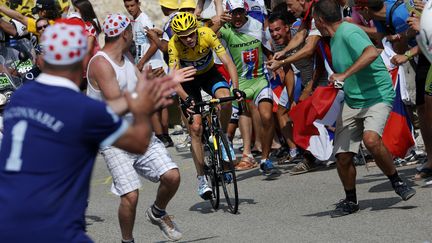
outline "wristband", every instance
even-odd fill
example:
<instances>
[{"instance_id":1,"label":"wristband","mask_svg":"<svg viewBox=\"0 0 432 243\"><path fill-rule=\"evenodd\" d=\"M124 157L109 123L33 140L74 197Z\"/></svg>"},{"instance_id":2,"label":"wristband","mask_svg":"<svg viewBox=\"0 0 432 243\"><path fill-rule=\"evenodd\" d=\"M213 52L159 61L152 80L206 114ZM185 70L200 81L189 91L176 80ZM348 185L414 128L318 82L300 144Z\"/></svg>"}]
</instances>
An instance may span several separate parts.
<instances>
[{"instance_id":1,"label":"wristband","mask_svg":"<svg viewBox=\"0 0 432 243\"><path fill-rule=\"evenodd\" d=\"M409 50L405 52L404 55L405 56L409 59L407 60L411 60L414 56L411 52L410 50Z\"/></svg>"}]
</instances>

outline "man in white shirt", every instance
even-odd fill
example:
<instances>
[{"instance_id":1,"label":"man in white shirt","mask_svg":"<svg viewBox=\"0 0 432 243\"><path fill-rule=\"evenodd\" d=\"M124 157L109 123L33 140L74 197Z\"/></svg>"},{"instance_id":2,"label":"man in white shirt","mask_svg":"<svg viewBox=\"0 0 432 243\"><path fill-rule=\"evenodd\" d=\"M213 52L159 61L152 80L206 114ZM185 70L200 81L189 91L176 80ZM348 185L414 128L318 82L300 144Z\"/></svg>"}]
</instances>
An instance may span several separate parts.
<instances>
[{"instance_id":1,"label":"man in white shirt","mask_svg":"<svg viewBox=\"0 0 432 243\"><path fill-rule=\"evenodd\" d=\"M164 66L163 53L158 48L157 44L147 37L147 30L155 27L153 23L145 13L141 11L139 0L124 0L124 5L128 12L133 18L135 20L132 24L133 32L133 37L136 49L135 62L136 65L141 72L145 64L151 65L153 74L158 77L165 75ZM155 113L152 118L152 124L157 137L164 143L165 147L170 147L174 145L173 142L168 133L168 109L166 107L160 111Z\"/></svg>"}]
</instances>

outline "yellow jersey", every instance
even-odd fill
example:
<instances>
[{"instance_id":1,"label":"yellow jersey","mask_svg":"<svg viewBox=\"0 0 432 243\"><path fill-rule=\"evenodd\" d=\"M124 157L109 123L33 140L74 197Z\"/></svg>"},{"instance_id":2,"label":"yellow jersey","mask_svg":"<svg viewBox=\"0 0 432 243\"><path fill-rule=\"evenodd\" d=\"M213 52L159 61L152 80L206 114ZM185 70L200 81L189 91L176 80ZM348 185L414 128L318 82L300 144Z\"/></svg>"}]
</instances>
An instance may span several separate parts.
<instances>
[{"instance_id":1,"label":"yellow jersey","mask_svg":"<svg viewBox=\"0 0 432 243\"><path fill-rule=\"evenodd\" d=\"M174 68L174 64L177 63L181 68L191 66L195 67L197 70L197 75L202 74L206 72L212 68L214 64L214 60L212 50L220 57L226 53L225 49L222 45L216 34L208 27L197 27L197 42L195 47L191 48L186 46L181 42L176 34L171 38L168 44L169 66L170 68Z\"/></svg>"},{"instance_id":2,"label":"yellow jersey","mask_svg":"<svg viewBox=\"0 0 432 243\"><path fill-rule=\"evenodd\" d=\"M39 31L38 33L36 25L37 20L33 18L29 17L28 16L27 27L27 31L34 34L39 35ZM49 24L52 25L56 22L53 20L48 20Z\"/></svg>"}]
</instances>

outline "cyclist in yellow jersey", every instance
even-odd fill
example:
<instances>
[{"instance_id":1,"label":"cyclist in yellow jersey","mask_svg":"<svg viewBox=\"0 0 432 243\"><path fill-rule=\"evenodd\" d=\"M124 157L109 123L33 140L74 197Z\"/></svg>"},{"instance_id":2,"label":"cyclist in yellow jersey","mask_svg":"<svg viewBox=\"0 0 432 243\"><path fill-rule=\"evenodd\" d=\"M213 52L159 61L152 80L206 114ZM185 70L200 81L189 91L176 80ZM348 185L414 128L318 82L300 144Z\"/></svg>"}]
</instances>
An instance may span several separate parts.
<instances>
[{"instance_id":1,"label":"cyclist in yellow jersey","mask_svg":"<svg viewBox=\"0 0 432 243\"><path fill-rule=\"evenodd\" d=\"M202 119L199 110L194 109L194 103L202 100L201 93L201 89L216 98L226 97L230 96L229 85L215 67L212 53L212 49L224 64L230 75L233 87L233 93L241 99L242 93L238 88L238 77L235 65L216 35L212 30L206 27L198 27L197 23L196 16L187 12L180 12L175 16L171 22L171 28L175 34L169 41L168 46L169 64L170 68L180 68L192 66L198 70L193 81L182 84L177 87L177 92L182 100L182 106L188 108L182 110L186 117L193 115L193 122L190 126L189 129L192 140L192 151L198 177L198 194L204 199L210 199L212 192L208 185L204 175L204 159L203 146L201 141L202 133Z\"/></svg>"}]
</instances>

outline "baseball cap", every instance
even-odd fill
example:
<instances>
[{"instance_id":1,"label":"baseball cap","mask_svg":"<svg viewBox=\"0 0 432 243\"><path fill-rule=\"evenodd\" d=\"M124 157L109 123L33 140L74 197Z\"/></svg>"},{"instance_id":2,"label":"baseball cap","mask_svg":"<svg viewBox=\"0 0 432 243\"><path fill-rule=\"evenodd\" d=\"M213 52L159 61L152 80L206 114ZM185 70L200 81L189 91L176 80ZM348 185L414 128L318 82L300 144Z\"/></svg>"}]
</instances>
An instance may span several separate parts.
<instances>
[{"instance_id":1,"label":"baseball cap","mask_svg":"<svg viewBox=\"0 0 432 243\"><path fill-rule=\"evenodd\" d=\"M67 65L75 63L82 60L87 53L87 39L83 22L76 19L59 19L55 24L47 27L41 37L41 44L43 47L43 58L45 62L55 65Z\"/></svg>"},{"instance_id":2,"label":"baseball cap","mask_svg":"<svg viewBox=\"0 0 432 243\"><path fill-rule=\"evenodd\" d=\"M128 27L131 22L130 19L126 16L122 14L114 13L116 14L109 14L105 19L102 25L102 28L106 36L110 37L114 37L119 35L120 34Z\"/></svg>"},{"instance_id":3,"label":"baseball cap","mask_svg":"<svg viewBox=\"0 0 432 243\"><path fill-rule=\"evenodd\" d=\"M179 7L179 5L178 0L159 0L159 4L164 7L166 8L173 9L178 9Z\"/></svg>"},{"instance_id":4,"label":"baseball cap","mask_svg":"<svg viewBox=\"0 0 432 243\"><path fill-rule=\"evenodd\" d=\"M226 3L226 10L230 11L230 12L238 8L245 9L246 11L247 7L246 5L245 7L245 3L244 0L227 0Z\"/></svg>"},{"instance_id":5,"label":"baseball cap","mask_svg":"<svg viewBox=\"0 0 432 243\"><path fill-rule=\"evenodd\" d=\"M39 10L50 10L55 9L56 4L55 0L37 0L35 5L36 6L32 8L32 12L33 14L37 14Z\"/></svg>"}]
</instances>

